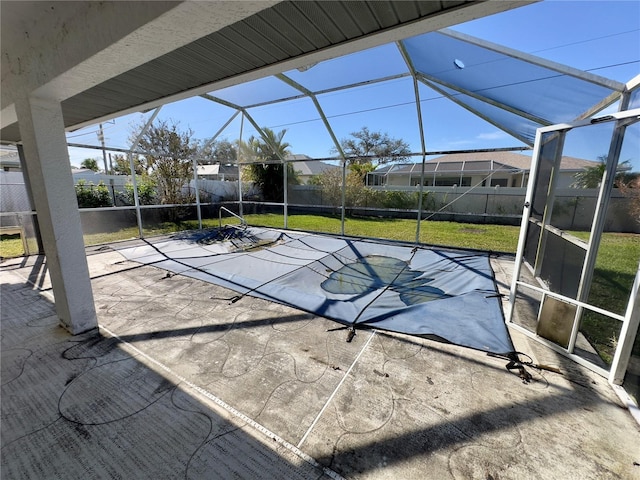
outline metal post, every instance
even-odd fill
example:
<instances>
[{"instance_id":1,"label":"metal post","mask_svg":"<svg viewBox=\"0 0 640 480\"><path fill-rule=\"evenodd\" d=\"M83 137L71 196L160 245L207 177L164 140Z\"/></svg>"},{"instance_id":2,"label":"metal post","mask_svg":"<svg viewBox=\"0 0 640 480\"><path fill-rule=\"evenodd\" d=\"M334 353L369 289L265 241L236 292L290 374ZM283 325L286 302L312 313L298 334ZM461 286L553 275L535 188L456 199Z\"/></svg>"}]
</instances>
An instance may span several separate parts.
<instances>
[{"instance_id":1,"label":"metal post","mask_svg":"<svg viewBox=\"0 0 640 480\"><path fill-rule=\"evenodd\" d=\"M416 243L420 243L421 226L423 202L424 182L426 155L426 144L424 136L419 90L417 79L413 75L414 88L416 103L418 121L421 143L422 154L421 169L419 188L418 208L416 232Z\"/></svg>"},{"instance_id":2,"label":"metal post","mask_svg":"<svg viewBox=\"0 0 640 480\"><path fill-rule=\"evenodd\" d=\"M611 366L609 378L609 382L615 385L619 385L623 382L633 347L640 323L640 262L639 264L634 283L632 287L624 321L620 333L618 343ZM630 102L631 93L628 89L623 95L620 104L619 112L627 110Z\"/></svg>"},{"instance_id":3,"label":"metal post","mask_svg":"<svg viewBox=\"0 0 640 480\"><path fill-rule=\"evenodd\" d=\"M242 218L243 214L242 191L242 171L240 153L240 148L242 140L244 117L246 111L239 106L207 94L202 94L200 97L226 106L236 110L234 114L228 120L205 145L206 146L210 145L235 118L240 113L242 113L239 138L237 162L238 170L238 199L239 213Z\"/></svg>"},{"instance_id":4,"label":"metal post","mask_svg":"<svg viewBox=\"0 0 640 480\"><path fill-rule=\"evenodd\" d=\"M421 169L419 189L418 210L416 224L416 238L415 243L420 243L420 233L422 217L423 198L424 186L424 179L426 156L426 144L424 136L422 116L418 82L415 68L411 59L402 42L396 42L396 46L401 54L411 74L414 87L414 93L419 131L420 135L422 159L421 164ZM411 178L411 173L408 177Z\"/></svg>"},{"instance_id":5,"label":"metal post","mask_svg":"<svg viewBox=\"0 0 640 480\"><path fill-rule=\"evenodd\" d=\"M554 153L554 163L549 181L546 200L543 215L540 235L535 258L534 275L536 278L540 275L542 267L542 262L544 258L548 233L547 227L551 224L553 209L555 202L557 179L558 181L560 167L566 134L566 131L557 131L558 138Z\"/></svg>"},{"instance_id":6,"label":"metal post","mask_svg":"<svg viewBox=\"0 0 640 480\"><path fill-rule=\"evenodd\" d=\"M129 152L128 156L131 174L133 187L134 197L134 204L136 212L137 223L139 231L139 238L144 238L142 224L141 213L138 192L137 182L134 162L133 161L133 154Z\"/></svg>"},{"instance_id":7,"label":"metal post","mask_svg":"<svg viewBox=\"0 0 640 480\"><path fill-rule=\"evenodd\" d=\"M202 222L201 209L199 191L198 181L197 164L197 159L195 156L193 159L193 167L194 173L193 171L195 191L196 202L198 225L199 230L202 230Z\"/></svg>"},{"instance_id":8,"label":"metal post","mask_svg":"<svg viewBox=\"0 0 640 480\"><path fill-rule=\"evenodd\" d=\"M315 95L311 91L283 74L277 74L276 77L294 88L298 90L311 99L327 130L334 144L334 145L342 160L343 167L342 184L341 230L341 234L344 235L345 207L346 170L346 157L340 143L334 133L328 120ZM286 201L285 204L285 229L287 220L286 217Z\"/></svg>"},{"instance_id":9,"label":"metal post","mask_svg":"<svg viewBox=\"0 0 640 480\"><path fill-rule=\"evenodd\" d=\"M346 160L342 160L342 181L341 204L341 235L345 236L345 212L346 190Z\"/></svg>"},{"instance_id":10,"label":"metal post","mask_svg":"<svg viewBox=\"0 0 640 480\"><path fill-rule=\"evenodd\" d=\"M241 118L239 138L238 151L238 157L237 161L238 163L238 185L239 207L239 216L244 217L243 213L242 192L242 171L240 154L242 149L241 148L243 131L244 117L244 113L243 111Z\"/></svg>"},{"instance_id":11,"label":"metal post","mask_svg":"<svg viewBox=\"0 0 640 480\"><path fill-rule=\"evenodd\" d=\"M245 111L243 109L243 114L246 115L247 119L261 136L266 144L271 148L273 152L278 158L280 160L283 167L285 169L283 173L284 191L283 205L284 221L284 228L287 228L288 221L287 219L288 211L287 198L288 200L287 189L287 172L286 167L287 167L285 158L281 155L279 151L277 150L276 145L272 144L269 138L250 115Z\"/></svg>"},{"instance_id":12,"label":"metal post","mask_svg":"<svg viewBox=\"0 0 640 480\"><path fill-rule=\"evenodd\" d=\"M139 231L139 237L144 239L140 205L139 200L135 167L133 160L133 152L137 147L142 137L155 119L162 107L162 106L156 108L152 115L143 127L129 149L128 155L134 193L134 203L136 211L137 222Z\"/></svg>"},{"instance_id":13,"label":"metal post","mask_svg":"<svg viewBox=\"0 0 640 480\"><path fill-rule=\"evenodd\" d=\"M282 164L284 169L283 174L283 179L284 189L283 193L284 209L283 214L284 212L284 228L287 229L288 227L288 166L285 160Z\"/></svg>"}]
</instances>

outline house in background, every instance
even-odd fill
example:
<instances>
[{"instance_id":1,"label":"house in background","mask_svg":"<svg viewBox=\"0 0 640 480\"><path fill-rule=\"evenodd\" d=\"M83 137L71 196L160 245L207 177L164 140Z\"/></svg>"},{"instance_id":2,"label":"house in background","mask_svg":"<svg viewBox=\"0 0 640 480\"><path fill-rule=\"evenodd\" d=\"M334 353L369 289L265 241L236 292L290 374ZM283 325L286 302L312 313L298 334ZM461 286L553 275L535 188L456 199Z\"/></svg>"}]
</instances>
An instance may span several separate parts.
<instances>
[{"instance_id":1,"label":"house in background","mask_svg":"<svg viewBox=\"0 0 640 480\"><path fill-rule=\"evenodd\" d=\"M309 156L302 154L293 154L285 157L286 161L291 162L300 184L307 184L311 177L321 174L328 170L341 167L320 161L315 161ZM198 165L197 172L199 178L204 179L226 181L238 181L238 166L234 164L214 164L212 165Z\"/></svg>"},{"instance_id":2,"label":"house in background","mask_svg":"<svg viewBox=\"0 0 640 480\"><path fill-rule=\"evenodd\" d=\"M212 165L197 165L197 176L202 179L226 181L238 181L238 166L231 164L214 164Z\"/></svg>"},{"instance_id":3,"label":"house in background","mask_svg":"<svg viewBox=\"0 0 640 480\"><path fill-rule=\"evenodd\" d=\"M448 154L426 161L424 172L424 186L454 186L469 187L477 185L491 187L526 187L530 170L531 156L510 152L484 152L480 153L470 153ZM372 186L419 186L421 174L421 163L385 165L369 173L367 177L367 185ZM575 181L574 176L586 168L597 166L598 162L591 161L570 157L562 157L560 173L558 180L558 188L568 188Z\"/></svg>"},{"instance_id":4,"label":"house in background","mask_svg":"<svg viewBox=\"0 0 640 480\"><path fill-rule=\"evenodd\" d=\"M21 172L21 166L18 152L16 148L12 146L2 146L0 149L0 171L9 172Z\"/></svg>"},{"instance_id":5,"label":"house in background","mask_svg":"<svg viewBox=\"0 0 640 480\"><path fill-rule=\"evenodd\" d=\"M322 161L313 160L311 157L303 154L295 154L286 156L285 160L292 162L293 167L300 184L307 184L312 177L319 175L327 171L340 168L339 166L330 164Z\"/></svg>"}]
</instances>

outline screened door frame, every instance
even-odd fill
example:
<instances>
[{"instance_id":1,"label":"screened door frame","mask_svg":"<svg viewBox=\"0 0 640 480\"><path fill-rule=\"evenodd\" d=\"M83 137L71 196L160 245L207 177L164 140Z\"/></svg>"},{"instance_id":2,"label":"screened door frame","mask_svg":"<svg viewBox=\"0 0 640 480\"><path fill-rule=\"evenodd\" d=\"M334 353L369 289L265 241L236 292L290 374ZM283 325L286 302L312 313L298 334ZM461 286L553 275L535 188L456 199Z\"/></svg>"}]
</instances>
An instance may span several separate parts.
<instances>
[{"instance_id":1,"label":"screened door frame","mask_svg":"<svg viewBox=\"0 0 640 480\"><path fill-rule=\"evenodd\" d=\"M524 206L506 317L509 326L603 376L613 385L621 385L629 362L633 345L640 321L640 263L637 270L634 283L630 292L629 301L624 315L618 315L587 303L587 296L595 264L597 249L604 226L608 201L612 190L621 147L627 125L640 121L640 107L591 119L539 128L536 134L529 179ZM538 276L540 270L538 254L544 255L544 243L541 238L546 235L557 235L573 243L562 231L550 225L549 218L554 196L552 180L546 201L545 210L542 222L534 218L532 209L543 141L554 133L560 136L557 158L561 156L562 145L566 134L575 128L598 124L603 122L616 122L609 148L607 165L598 197L594 219L588 244L584 247L586 251L577 296L573 298L551 291ZM576 307L569 344L567 348L560 346L513 322L513 315L517 295L524 288L542 294L560 300ZM579 331L581 312L585 308L608 317L623 322L610 371L574 353L575 341ZM525 248L529 226L536 222L541 229L535 265L525 265ZM536 280L535 284L525 282L520 279L521 270L523 266L530 269Z\"/></svg>"}]
</instances>

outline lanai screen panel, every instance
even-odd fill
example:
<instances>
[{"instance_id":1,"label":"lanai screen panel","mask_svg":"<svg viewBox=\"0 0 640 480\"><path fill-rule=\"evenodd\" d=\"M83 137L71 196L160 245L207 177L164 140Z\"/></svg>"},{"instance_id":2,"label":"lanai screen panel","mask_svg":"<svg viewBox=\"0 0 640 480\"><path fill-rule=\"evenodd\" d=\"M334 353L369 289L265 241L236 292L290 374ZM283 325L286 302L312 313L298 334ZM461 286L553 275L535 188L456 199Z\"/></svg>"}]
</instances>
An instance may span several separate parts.
<instances>
[{"instance_id":1,"label":"lanai screen panel","mask_svg":"<svg viewBox=\"0 0 640 480\"><path fill-rule=\"evenodd\" d=\"M245 107L293 98L301 96L301 92L288 85L275 77L271 76L247 82L211 92L213 96L241 107Z\"/></svg>"},{"instance_id":2,"label":"lanai screen panel","mask_svg":"<svg viewBox=\"0 0 640 480\"><path fill-rule=\"evenodd\" d=\"M402 42L407 50L418 72L445 85L453 86L475 94L479 97L546 120L550 123L559 123L573 120L606 97L610 95L614 90L549 68L453 37L441 32L433 32L410 38Z\"/></svg>"},{"instance_id":3,"label":"lanai screen panel","mask_svg":"<svg viewBox=\"0 0 640 480\"><path fill-rule=\"evenodd\" d=\"M535 140L536 130L544 125L516 114L511 111L458 91L435 83L425 81L425 84L438 89L448 98L454 101L482 118L483 118L509 133L528 145L533 145Z\"/></svg>"},{"instance_id":4,"label":"lanai screen panel","mask_svg":"<svg viewBox=\"0 0 640 480\"><path fill-rule=\"evenodd\" d=\"M229 288L242 295L250 295L281 303L331 319L350 327L367 327L420 336L435 336L455 344L483 351L504 354L513 352L514 348L506 328L489 260L487 254L435 249L269 229L228 227L221 229L175 235L171 239L120 250L126 258Z\"/></svg>"},{"instance_id":5,"label":"lanai screen panel","mask_svg":"<svg viewBox=\"0 0 640 480\"><path fill-rule=\"evenodd\" d=\"M421 101L435 101L440 94L527 144L533 145L536 129L553 123L570 122L590 111L601 109L616 99L614 93L623 92L624 85L497 45L449 30L440 30L336 58L307 65L284 72L285 76L303 88L297 88L274 76L252 81L211 92L212 96L245 108L295 99L310 93L316 96L336 135L341 138L341 122L344 116L367 112L363 122L372 128L388 132L388 126L398 123L389 118L381 127L374 125L376 113L385 112L390 116L404 104L409 110L397 113L404 117L416 108L411 74L438 93L434 98L422 88ZM388 99L387 104L370 105L376 97ZM428 138L428 145L438 145L434 138ZM353 126L343 126L343 130L351 133ZM380 91L366 90L378 86ZM389 134L406 137L406 133ZM337 105L341 111L333 111ZM340 91L344 96L338 99Z\"/></svg>"},{"instance_id":6,"label":"lanai screen panel","mask_svg":"<svg viewBox=\"0 0 640 480\"><path fill-rule=\"evenodd\" d=\"M384 78L399 75L405 75L409 73L407 66L395 44L384 45L314 64L309 65L304 68L287 71L285 75L315 93L360 83L374 81Z\"/></svg>"}]
</instances>

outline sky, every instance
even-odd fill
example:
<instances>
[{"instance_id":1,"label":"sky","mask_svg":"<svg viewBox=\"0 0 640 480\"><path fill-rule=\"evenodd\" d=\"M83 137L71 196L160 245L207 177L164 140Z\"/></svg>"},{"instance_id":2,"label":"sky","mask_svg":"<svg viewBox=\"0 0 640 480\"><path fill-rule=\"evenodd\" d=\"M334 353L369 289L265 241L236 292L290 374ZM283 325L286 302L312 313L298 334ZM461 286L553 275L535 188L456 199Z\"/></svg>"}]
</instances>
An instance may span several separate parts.
<instances>
[{"instance_id":1,"label":"sky","mask_svg":"<svg viewBox=\"0 0 640 480\"><path fill-rule=\"evenodd\" d=\"M453 30L623 83L640 74L640 0L613 1L582 1L548 0L451 27ZM365 126L371 130L385 132L408 143L412 152L422 151L412 79L407 77L386 82L319 95L318 100L338 139L342 139ZM525 146L522 142L466 110L421 84L420 92L426 151L441 151ZM261 127L268 127L276 131L288 130L284 138L293 153L319 158L335 156L332 141L311 101L307 98L248 109L249 113ZM390 75L407 72L407 68L394 45L386 45L345 58L332 60L315 65L306 72L291 71L285 73L312 90L370 79L379 74ZM178 124L181 130L191 129L197 139L211 138L236 112L199 96L163 106L157 118ZM215 92L221 97L245 105L273 99L280 95L297 94L288 86L273 77L241 87ZM132 129L150 117L149 113L128 115L103 123L107 147L128 148ZM607 152L608 144L606 128L602 128L602 135L574 133L568 142L569 154L592 159ZM242 127L242 139L258 134L251 124L238 115L217 138L232 141L239 139ZM640 171L640 148L637 124L623 147L623 158L631 159ZM68 142L99 145L96 125L67 133ZM69 147L70 163L76 167L86 158L98 158L102 167L102 151ZM506 71L506 79L517 73ZM471 56L464 60L469 64L474 60ZM498 72L489 70L488 75Z\"/></svg>"}]
</instances>

